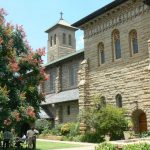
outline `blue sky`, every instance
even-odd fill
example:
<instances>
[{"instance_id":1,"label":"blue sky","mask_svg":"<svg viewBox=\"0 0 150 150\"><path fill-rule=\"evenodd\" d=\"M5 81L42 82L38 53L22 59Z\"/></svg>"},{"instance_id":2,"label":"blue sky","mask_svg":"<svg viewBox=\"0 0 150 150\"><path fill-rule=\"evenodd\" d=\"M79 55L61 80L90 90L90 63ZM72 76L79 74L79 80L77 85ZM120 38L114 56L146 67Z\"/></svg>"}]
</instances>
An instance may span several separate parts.
<instances>
[{"instance_id":1,"label":"blue sky","mask_svg":"<svg viewBox=\"0 0 150 150\"><path fill-rule=\"evenodd\" d=\"M47 49L47 35L44 31L50 27L57 23L60 18L60 14L61 10L64 13L63 18L68 22L71 24L79 20L93 12L98 9L111 2L113 1L111 0L0 0L0 7L5 9L6 10L8 14L6 18L7 21L13 23L11 24L16 24L23 25L25 31L27 36L27 39L33 49L36 49L40 47L46 47ZM76 32L77 49L79 49L83 48L83 43L81 42L82 34L81 32ZM44 57L44 60L46 64L46 57Z\"/></svg>"}]
</instances>

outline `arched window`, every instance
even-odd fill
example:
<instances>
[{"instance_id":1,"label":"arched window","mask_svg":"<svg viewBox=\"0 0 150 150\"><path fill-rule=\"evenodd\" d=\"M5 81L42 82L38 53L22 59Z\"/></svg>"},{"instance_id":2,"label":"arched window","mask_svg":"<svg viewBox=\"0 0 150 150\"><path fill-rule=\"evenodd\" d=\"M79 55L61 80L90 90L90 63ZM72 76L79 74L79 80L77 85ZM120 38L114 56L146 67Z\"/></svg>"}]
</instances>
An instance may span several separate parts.
<instances>
[{"instance_id":1,"label":"arched window","mask_svg":"<svg viewBox=\"0 0 150 150\"><path fill-rule=\"evenodd\" d=\"M68 39L70 40L68 41L70 46L72 45L72 39L70 34L69 33Z\"/></svg>"},{"instance_id":2,"label":"arched window","mask_svg":"<svg viewBox=\"0 0 150 150\"><path fill-rule=\"evenodd\" d=\"M63 33L63 44L66 44L66 35L67 34Z\"/></svg>"},{"instance_id":3,"label":"arched window","mask_svg":"<svg viewBox=\"0 0 150 150\"><path fill-rule=\"evenodd\" d=\"M52 48L52 41L53 39L51 35L50 40L50 45Z\"/></svg>"},{"instance_id":4,"label":"arched window","mask_svg":"<svg viewBox=\"0 0 150 150\"><path fill-rule=\"evenodd\" d=\"M101 103L102 107L105 107L106 105L106 100L104 96L100 96L102 97L99 99L101 99Z\"/></svg>"},{"instance_id":5,"label":"arched window","mask_svg":"<svg viewBox=\"0 0 150 150\"><path fill-rule=\"evenodd\" d=\"M54 36L54 45L56 45L56 33Z\"/></svg>"},{"instance_id":6,"label":"arched window","mask_svg":"<svg viewBox=\"0 0 150 150\"><path fill-rule=\"evenodd\" d=\"M116 106L120 108L122 107L122 96L119 94L117 94L116 97Z\"/></svg>"},{"instance_id":7,"label":"arched window","mask_svg":"<svg viewBox=\"0 0 150 150\"><path fill-rule=\"evenodd\" d=\"M102 42L98 44L98 58L99 56L98 61L99 66L100 64L104 64L105 62L105 55L104 48L104 44Z\"/></svg>"},{"instance_id":8,"label":"arched window","mask_svg":"<svg viewBox=\"0 0 150 150\"><path fill-rule=\"evenodd\" d=\"M133 54L139 53L138 52L138 45L137 32L136 30L131 30L129 34L130 43L131 57L132 55Z\"/></svg>"},{"instance_id":9,"label":"arched window","mask_svg":"<svg viewBox=\"0 0 150 150\"><path fill-rule=\"evenodd\" d=\"M117 59L121 58L121 50L120 39L120 35L119 30L114 30L112 34L112 38L113 42L112 40L113 46L113 55L115 59Z\"/></svg>"}]
</instances>

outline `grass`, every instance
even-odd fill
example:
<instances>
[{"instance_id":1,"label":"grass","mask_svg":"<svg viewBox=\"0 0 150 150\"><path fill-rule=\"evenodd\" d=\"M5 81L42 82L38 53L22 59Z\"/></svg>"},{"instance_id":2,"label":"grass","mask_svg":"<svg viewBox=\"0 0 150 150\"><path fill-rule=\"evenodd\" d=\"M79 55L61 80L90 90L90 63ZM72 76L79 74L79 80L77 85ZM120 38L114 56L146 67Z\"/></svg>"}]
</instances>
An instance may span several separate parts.
<instances>
[{"instance_id":1,"label":"grass","mask_svg":"<svg viewBox=\"0 0 150 150\"><path fill-rule=\"evenodd\" d=\"M56 149L71 148L76 147L80 147L83 145L75 144L71 144L65 143L55 142L41 141L37 141L37 150L48 150L52 149L51 150Z\"/></svg>"},{"instance_id":2,"label":"grass","mask_svg":"<svg viewBox=\"0 0 150 150\"><path fill-rule=\"evenodd\" d=\"M39 141L39 139L36 143L36 150L53 150L57 149L70 148L78 147L82 147L84 145L77 144L65 143L57 142L43 141ZM17 150L14 148L8 148L10 149L6 149L9 150ZM21 148L23 149L19 149L22 150L27 150L25 148ZM2 150L2 148L0 148L0 150Z\"/></svg>"}]
</instances>

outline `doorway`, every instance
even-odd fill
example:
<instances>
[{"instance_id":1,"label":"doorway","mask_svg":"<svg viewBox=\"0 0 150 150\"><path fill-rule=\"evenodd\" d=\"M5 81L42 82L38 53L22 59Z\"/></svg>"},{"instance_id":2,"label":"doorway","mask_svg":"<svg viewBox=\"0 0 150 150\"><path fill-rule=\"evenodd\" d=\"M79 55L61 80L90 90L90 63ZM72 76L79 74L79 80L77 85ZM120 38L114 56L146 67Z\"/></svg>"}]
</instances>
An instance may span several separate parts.
<instances>
[{"instance_id":1,"label":"doorway","mask_svg":"<svg viewBox=\"0 0 150 150\"><path fill-rule=\"evenodd\" d=\"M134 125L134 131L137 133L141 133L147 131L147 119L146 114L143 110L139 109L135 110L132 114L132 118Z\"/></svg>"}]
</instances>

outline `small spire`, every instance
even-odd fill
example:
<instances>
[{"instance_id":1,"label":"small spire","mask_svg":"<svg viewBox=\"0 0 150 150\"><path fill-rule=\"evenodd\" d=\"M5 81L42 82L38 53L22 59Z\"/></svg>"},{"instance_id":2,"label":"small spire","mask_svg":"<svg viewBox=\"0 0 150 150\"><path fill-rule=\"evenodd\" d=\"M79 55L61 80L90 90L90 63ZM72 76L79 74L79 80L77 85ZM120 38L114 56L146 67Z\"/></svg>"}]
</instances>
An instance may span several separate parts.
<instances>
[{"instance_id":1,"label":"small spire","mask_svg":"<svg viewBox=\"0 0 150 150\"><path fill-rule=\"evenodd\" d=\"M60 16L61 14L60 19L61 20L63 20L63 12L60 12Z\"/></svg>"}]
</instances>

